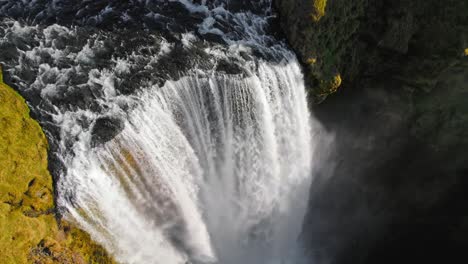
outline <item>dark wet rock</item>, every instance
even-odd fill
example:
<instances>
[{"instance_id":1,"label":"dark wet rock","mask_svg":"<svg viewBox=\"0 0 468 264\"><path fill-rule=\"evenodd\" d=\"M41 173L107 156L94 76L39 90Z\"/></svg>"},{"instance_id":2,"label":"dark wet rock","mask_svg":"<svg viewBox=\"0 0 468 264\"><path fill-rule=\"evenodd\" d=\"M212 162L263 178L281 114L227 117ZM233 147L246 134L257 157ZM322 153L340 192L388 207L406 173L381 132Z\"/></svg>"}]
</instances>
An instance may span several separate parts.
<instances>
[{"instance_id":1,"label":"dark wet rock","mask_svg":"<svg viewBox=\"0 0 468 264\"><path fill-rule=\"evenodd\" d=\"M0 55L6 63L7 62L11 62L18 58L18 51L16 47L13 43L7 42L0 42Z\"/></svg>"},{"instance_id":2,"label":"dark wet rock","mask_svg":"<svg viewBox=\"0 0 468 264\"><path fill-rule=\"evenodd\" d=\"M216 71L223 72L227 74L240 74L244 73L244 70L238 65L234 63L223 60L219 60L217 64Z\"/></svg>"},{"instance_id":3,"label":"dark wet rock","mask_svg":"<svg viewBox=\"0 0 468 264\"><path fill-rule=\"evenodd\" d=\"M122 120L118 118L110 117L101 117L96 120L92 128L91 132L92 136L91 143L94 147L104 143L108 142L121 132L124 128L124 124Z\"/></svg>"},{"instance_id":4,"label":"dark wet rock","mask_svg":"<svg viewBox=\"0 0 468 264\"><path fill-rule=\"evenodd\" d=\"M200 34L200 38L212 43L225 44L227 44L226 43L222 36L218 34L211 33L208 33L204 34Z\"/></svg>"},{"instance_id":5,"label":"dark wet rock","mask_svg":"<svg viewBox=\"0 0 468 264\"><path fill-rule=\"evenodd\" d=\"M190 70L196 69L205 70L210 70L213 66L212 62L209 60L209 56L205 52L202 47L203 47L201 42L191 43L192 46L189 48L183 46L182 43L177 43L172 50L168 54L163 56L159 59L158 63L155 67L157 68L158 72L164 79L169 80L179 79L182 72L186 72Z\"/></svg>"}]
</instances>

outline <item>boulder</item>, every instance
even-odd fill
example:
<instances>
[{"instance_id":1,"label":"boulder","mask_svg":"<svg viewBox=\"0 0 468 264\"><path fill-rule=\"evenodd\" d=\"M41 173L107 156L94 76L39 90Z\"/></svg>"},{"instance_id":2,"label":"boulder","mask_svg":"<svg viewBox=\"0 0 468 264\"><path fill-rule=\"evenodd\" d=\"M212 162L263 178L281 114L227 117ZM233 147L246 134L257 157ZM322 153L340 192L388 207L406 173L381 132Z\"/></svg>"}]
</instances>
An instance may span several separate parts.
<instances>
[{"instance_id":1,"label":"boulder","mask_svg":"<svg viewBox=\"0 0 468 264\"><path fill-rule=\"evenodd\" d=\"M121 132L124 128L124 124L122 120L118 118L114 117L99 117L95 122L91 130L91 143L94 147L105 143L111 140Z\"/></svg>"}]
</instances>

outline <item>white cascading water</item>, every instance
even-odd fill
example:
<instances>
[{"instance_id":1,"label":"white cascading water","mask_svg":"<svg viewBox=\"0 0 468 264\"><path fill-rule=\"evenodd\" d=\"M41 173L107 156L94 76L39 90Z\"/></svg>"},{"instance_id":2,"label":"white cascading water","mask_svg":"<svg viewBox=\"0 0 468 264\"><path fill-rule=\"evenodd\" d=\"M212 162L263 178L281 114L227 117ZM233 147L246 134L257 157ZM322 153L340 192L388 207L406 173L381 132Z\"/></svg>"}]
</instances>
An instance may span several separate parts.
<instances>
[{"instance_id":1,"label":"white cascading water","mask_svg":"<svg viewBox=\"0 0 468 264\"><path fill-rule=\"evenodd\" d=\"M210 7L187 0L179 0L181 4L197 15L206 16L198 27L198 34L210 33L221 36L226 44L211 44L200 52L211 62L227 61L241 66L243 74L226 74L221 71L192 69L175 80L168 80L160 87L151 82L132 95L119 94L114 84L122 76L128 76L132 67L147 63L145 69L159 70L153 65L175 47L162 38L158 52L152 55L141 54L134 50L112 58L106 67L92 65L97 56L105 53L104 40L111 35L107 32L91 34L85 42L73 41L81 29L56 25L30 26L11 20L1 20L0 27L5 36L0 41L31 44L18 46L19 62L10 62L10 74L19 80L18 85L24 91L39 91L40 100L54 102L61 96L68 101L67 95L85 88L91 90L96 102L102 106L99 113L83 106L63 108L53 105L52 121L59 129L58 155L66 168L57 183L58 207L62 209L64 218L77 224L108 250L120 263L139 264L288 264L307 263L298 240L306 210L311 179L314 144L312 137L317 128L310 119L302 73L295 57L283 44L264 32L268 22L267 15L248 12L231 13L225 9L223 3ZM94 120L103 116L119 116L125 123L123 131L105 144L93 146L90 126L82 125L82 120ZM184 48L193 50L192 42L197 41L196 33L188 32L180 35ZM235 32L219 30L216 25L233 24ZM253 50L265 54L273 54L274 59L257 58ZM74 81L77 76L84 79L77 86ZM38 75L28 82L31 71ZM44 111L39 103L35 110ZM146 17L158 17L150 12Z\"/></svg>"},{"instance_id":2,"label":"white cascading water","mask_svg":"<svg viewBox=\"0 0 468 264\"><path fill-rule=\"evenodd\" d=\"M122 133L101 147L89 149L86 133L76 147L77 152L67 165L69 174L60 182L61 193L72 189L76 195L73 204L63 200L59 201L68 209L69 215L123 263L154 263L158 264L199 263L253 264L260 263L300 263L300 247L297 242L306 208L311 177L311 133L304 86L298 63L293 60L281 65L272 66L262 62L257 75L246 78L217 74L210 76L189 76L176 81L167 82L164 87L139 94L142 103L131 113Z\"/></svg>"}]
</instances>

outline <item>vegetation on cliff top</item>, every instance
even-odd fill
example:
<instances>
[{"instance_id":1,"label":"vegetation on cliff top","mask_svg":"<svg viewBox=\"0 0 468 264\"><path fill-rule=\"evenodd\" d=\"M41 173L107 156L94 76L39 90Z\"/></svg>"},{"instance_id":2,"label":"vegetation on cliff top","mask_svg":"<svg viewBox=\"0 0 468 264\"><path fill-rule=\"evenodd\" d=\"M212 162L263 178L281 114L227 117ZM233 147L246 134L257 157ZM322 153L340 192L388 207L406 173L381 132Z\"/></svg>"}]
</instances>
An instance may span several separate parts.
<instances>
[{"instance_id":1,"label":"vegetation on cliff top","mask_svg":"<svg viewBox=\"0 0 468 264\"><path fill-rule=\"evenodd\" d=\"M92 242L89 235L65 222L58 223L54 213L53 187L52 178L48 171L47 150L48 146L46 138L39 124L29 116L29 109L23 98L15 91L3 82L2 73L0 68L0 226L0 263L101 263L115 263L103 248Z\"/></svg>"}]
</instances>

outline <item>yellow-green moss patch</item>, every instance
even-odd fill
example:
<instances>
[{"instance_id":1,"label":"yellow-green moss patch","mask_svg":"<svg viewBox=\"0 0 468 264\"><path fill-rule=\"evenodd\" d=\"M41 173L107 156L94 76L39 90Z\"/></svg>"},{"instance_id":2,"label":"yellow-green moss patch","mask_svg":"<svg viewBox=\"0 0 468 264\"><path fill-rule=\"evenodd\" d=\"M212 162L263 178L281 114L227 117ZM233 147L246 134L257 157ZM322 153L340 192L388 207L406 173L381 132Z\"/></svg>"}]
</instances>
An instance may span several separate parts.
<instances>
[{"instance_id":1,"label":"yellow-green moss patch","mask_svg":"<svg viewBox=\"0 0 468 264\"><path fill-rule=\"evenodd\" d=\"M319 93L317 94L324 96L324 97L328 95L336 92L341 85L342 81L341 76L340 74L336 74L326 79L320 79L318 89L319 87Z\"/></svg>"},{"instance_id":2,"label":"yellow-green moss patch","mask_svg":"<svg viewBox=\"0 0 468 264\"><path fill-rule=\"evenodd\" d=\"M326 7L327 3L327 0L313 0L313 11L311 14L312 19L316 22L320 20L325 14Z\"/></svg>"},{"instance_id":3,"label":"yellow-green moss patch","mask_svg":"<svg viewBox=\"0 0 468 264\"><path fill-rule=\"evenodd\" d=\"M0 263L4 264L39 263L115 263L102 247L95 244L86 233L67 224L59 226L54 215L53 187L52 178L48 171L47 150L48 146L46 138L39 124L29 116L29 109L24 99L10 87L3 83L2 73L0 67L0 235Z\"/></svg>"}]
</instances>

